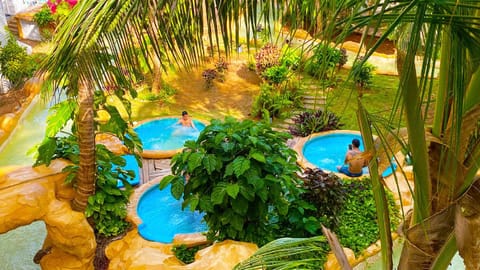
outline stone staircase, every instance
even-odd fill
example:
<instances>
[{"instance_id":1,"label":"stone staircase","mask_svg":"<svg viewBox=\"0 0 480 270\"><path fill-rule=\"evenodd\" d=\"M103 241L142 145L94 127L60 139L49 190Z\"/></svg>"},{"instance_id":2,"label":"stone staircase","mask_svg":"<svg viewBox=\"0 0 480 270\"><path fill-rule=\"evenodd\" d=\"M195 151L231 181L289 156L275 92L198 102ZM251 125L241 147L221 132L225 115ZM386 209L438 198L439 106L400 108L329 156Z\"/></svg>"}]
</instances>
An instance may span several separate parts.
<instances>
[{"instance_id":1,"label":"stone staircase","mask_svg":"<svg viewBox=\"0 0 480 270\"><path fill-rule=\"evenodd\" d=\"M7 25L9 30L15 37L19 38L18 20L14 16L10 16L12 17L8 18Z\"/></svg>"},{"instance_id":2,"label":"stone staircase","mask_svg":"<svg viewBox=\"0 0 480 270\"><path fill-rule=\"evenodd\" d=\"M317 110L325 108L326 103L326 99L322 90L319 90L319 86L311 82L307 82L304 84L303 103L303 110L298 110L291 113L292 117L304 111L311 110ZM272 127L277 130L282 131L288 132L288 127L294 124L294 123L291 117L285 119L280 122L276 122Z\"/></svg>"}]
</instances>

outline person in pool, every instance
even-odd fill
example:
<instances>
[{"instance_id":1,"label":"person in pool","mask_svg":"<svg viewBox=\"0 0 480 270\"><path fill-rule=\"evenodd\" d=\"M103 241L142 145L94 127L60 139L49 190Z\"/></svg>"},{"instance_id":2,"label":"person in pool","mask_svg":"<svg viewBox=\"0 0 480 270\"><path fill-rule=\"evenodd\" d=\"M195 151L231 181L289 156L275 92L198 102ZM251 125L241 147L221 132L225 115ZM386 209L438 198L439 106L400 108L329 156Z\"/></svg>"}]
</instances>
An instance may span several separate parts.
<instances>
[{"instance_id":1,"label":"person in pool","mask_svg":"<svg viewBox=\"0 0 480 270\"><path fill-rule=\"evenodd\" d=\"M362 175L362 170L367 164L367 160L364 156L362 151L359 150L360 145L360 141L357 139L353 139L351 144L349 145L349 149L346 154L344 165L336 167L339 172L351 177L358 177Z\"/></svg>"},{"instance_id":2,"label":"person in pool","mask_svg":"<svg viewBox=\"0 0 480 270\"><path fill-rule=\"evenodd\" d=\"M187 111L183 111L182 114L182 118L179 119L176 124L179 124L184 127L190 127L196 130L196 128L194 124Z\"/></svg>"}]
</instances>

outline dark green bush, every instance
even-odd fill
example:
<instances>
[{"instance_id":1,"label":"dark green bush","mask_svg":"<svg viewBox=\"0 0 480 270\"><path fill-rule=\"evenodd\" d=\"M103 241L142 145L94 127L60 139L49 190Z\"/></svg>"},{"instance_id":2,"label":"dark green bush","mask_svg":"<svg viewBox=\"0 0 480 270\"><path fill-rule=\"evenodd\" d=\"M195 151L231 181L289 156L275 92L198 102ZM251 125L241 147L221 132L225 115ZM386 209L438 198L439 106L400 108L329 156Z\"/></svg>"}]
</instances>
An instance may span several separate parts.
<instances>
[{"instance_id":1,"label":"dark green bush","mask_svg":"<svg viewBox=\"0 0 480 270\"><path fill-rule=\"evenodd\" d=\"M7 43L4 47L0 47L0 72L11 82L14 87L21 85L26 79L31 78L39 65L34 61L32 57L27 54L26 49L18 45L14 36L10 34Z\"/></svg>"},{"instance_id":2,"label":"dark green bush","mask_svg":"<svg viewBox=\"0 0 480 270\"><path fill-rule=\"evenodd\" d=\"M355 62L352 68L352 71L354 79L356 85L361 89L369 88L372 83L373 73L374 69L375 71L375 66L367 62L362 63L362 59L360 57L359 60Z\"/></svg>"},{"instance_id":3,"label":"dark green bush","mask_svg":"<svg viewBox=\"0 0 480 270\"><path fill-rule=\"evenodd\" d=\"M172 251L179 260L186 264L188 264L192 263L195 259L195 255L198 250L199 250L199 246L192 247L188 247L184 244L180 244L182 245L174 245L172 249Z\"/></svg>"},{"instance_id":4,"label":"dark green bush","mask_svg":"<svg viewBox=\"0 0 480 270\"><path fill-rule=\"evenodd\" d=\"M366 248L379 239L379 232L377 222L376 207L370 179L366 178L361 179L344 179L345 185L344 185L346 196L342 210L338 214L338 225L335 230L340 240L341 244L352 249L357 255ZM389 210L391 222L391 230L395 231L399 223L399 211L395 204L392 194L387 191L387 197L389 205Z\"/></svg>"},{"instance_id":5,"label":"dark green bush","mask_svg":"<svg viewBox=\"0 0 480 270\"><path fill-rule=\"evenodd\" d=\"M310 75L321 79L330 78L337 66L342 65L346 63L346 51L342 51L338 49L329 46L325 44L318 44L314 50L314 54L306 61L304 70Z\"/></svg>"},{"instance_id":6,"label":"dark green bush","mask_svg":"<svg viewBox=\"0 0 480 270\"><path fill-rule=\"evenodd\" d=\"M351 249L357 254L361 252L366 248L379 239L379 232L377 222L376 207L370 179L366 178L356 179L341 179L332 174L328 174L318 169L313 170L306 170L304 180L307 191L301 196L308 202L316 206L317 210L314 215L327 227L336 233L342 245ZM399 220L399 211L396 206L392 194L387 192L392 231L396 230ZM310 211L306 214L312 214Z\"/></svg>"},{"instance_id":7,"label":"dark green bush","mask_svg":"<svg viewBox=\"0 0 480 270\"><path fill-rule=\"evenodd\" d=\"M170 183L173 196L178 199L183 196L183 206L205 213L204 219L209 229L207 237L212 240L232 239L242 241L252 242L262 245L279 237L277 227L271 223L282 221L288 221L290 214L295 214L299 211L303 212L302 207L310 207L301 203L299 183L296 173L299 169L296 163L296 153L285 144L290 134L273 131L269 125L249 120L239 122L233 118L227 117L224 122L215 119L201 132L197 141L186 141L184 151L174 156L172 160L172 175L165 177L160 184L161 188L165 188ZM294 224L301 228L306 226Z\"/></svg>"},{"instance_id":8,"label":"dark green bush","mask_svg":"<svg viewBox=\"0 0 480 270\"><path fill-rule=\"evenodd\" d=\"M260 89L260 93L255 99L253 103L252 110L252 116L257 117L261 117L264 121L269 122L271 118L278 117L283 117L292 109L301 106L300 97L301 99L301 92L294 88L289 87L293 85L287 84L286 88L277 89L270 85L266 84L262 84Z\"/></svg>"},{"instance_id":9,"label":"dark green bush","mask_svg":"<svg viewBox=\"0 0 480 270\"><path fill-rule=\"evenodd\" d=\"M312 112L310 111L303 112L293 117L292 119L294 123L293 126L289 126L289 131L292 135L306 137L313 133L324 131L340 129L344 124L340 123L340 118L334 113L329 111L320 110Z\"/></svg>"}]
</instances>

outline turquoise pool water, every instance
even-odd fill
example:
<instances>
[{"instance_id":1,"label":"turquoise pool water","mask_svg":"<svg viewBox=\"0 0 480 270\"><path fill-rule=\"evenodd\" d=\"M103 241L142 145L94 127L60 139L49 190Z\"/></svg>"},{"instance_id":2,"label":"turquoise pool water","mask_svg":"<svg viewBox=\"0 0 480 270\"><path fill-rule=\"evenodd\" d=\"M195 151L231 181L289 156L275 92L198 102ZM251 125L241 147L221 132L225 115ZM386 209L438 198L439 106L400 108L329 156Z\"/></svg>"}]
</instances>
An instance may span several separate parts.
<instances>
[{"instance_id":1,"label":"turquoise pool water","mask_svg":"<svg viewBox=\"0 0 480 270\"><path fill-rule=\"evenodd\" d=\"M200 132L205 128L205 124L197 120L193 120L195 126L198 130L188 127L183 127L177 124L178 118L161 118L146 122L134 128L138 135L141 139L145 150L173 150L182 148L186 140L196 140L198 137Z\"/></svg>"},{"instance_id":2,"label":"turquoise pool water","mask_svg":"<svg viewBox=\"0 0 480 270\"><path fill-rule=\"evenodd\" d=\"M351 144L353 139L357 139L361 141L360 150L364 152L363 140L361 136L353 133L334 133L325 135L318 136L308 141L303 148L303 155L309 162L321 169L330 171L337 172L337 166L344 164L345 155L348 150L348 145ZM382 175L384 178L392 173L392 168L388 168ZM367 167L363 168L363 174L368 174L368 168ZM393 170L396 170L396 165L393 165Z\"/></svg>"},{"instance_id":3,"label":"turquoise pool water","mask_svg":"<svg viewBox=\"0 0 480 270\"><path fill-rule=\"evenodd\" d=\"M170 186L161 191L157 184L144 193L141 197L137 206L137 214L142 219L143 223L138 226L138 230L140 235L147 240L164 243L171 243L175 235L179 234L201 232L207 231L207 225L202 221L203 215L196 211L192 212L188 208L182 211L182 200L177 200L172 196Z\"/></svg>"}]
</instances>

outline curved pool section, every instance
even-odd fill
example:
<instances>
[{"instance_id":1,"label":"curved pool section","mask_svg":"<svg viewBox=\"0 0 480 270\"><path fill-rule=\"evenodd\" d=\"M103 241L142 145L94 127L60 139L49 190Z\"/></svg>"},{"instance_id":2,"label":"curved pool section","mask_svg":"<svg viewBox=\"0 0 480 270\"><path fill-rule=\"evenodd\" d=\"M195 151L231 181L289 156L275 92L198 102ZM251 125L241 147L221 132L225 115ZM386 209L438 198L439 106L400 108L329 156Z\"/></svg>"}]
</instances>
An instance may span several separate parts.
<instances>
[{"instance_id":1,"label":"curved pool section","mask_svg":"<svg viewBox=\"0 0 480 270\"><path fill-rule=\"evenodd\" d=\"M353 139L359 139L361 143L360 150L364 152L364 144L360 132L350 131L332 131L328 132L314 134L302 144L301 142L296 149L300 157L302 167L306 167L319 168L326 171L337 172L337 166L344 164L345 155L348 150L348 145L351 144ZM393 168L390 167L382 173L383 178L389 175L396 169L396 165L394 163ZM368 166L363 169L363 175L368 174Z\"/></svg>"},{"instance_id":2,"label":"curved pool section","mask_svg":"<svg viewBox=\"0 0 480 270\"><path fill-rule=\"evenodd\" d=\"M142 157L147 158L168 158L172 156L183 148L185 141L190 140L196 140L198 137L200 132L205 128L206 124L198 120L192 120L196 128L184 127L178 124L176 124L179 119L178 117L163 117L151 120L147 120L142 122L134 128L134 129L140 138L143 144L143 150Z\"/></svg>"},{"instance_id":3,"label":"curved pool section","mask_svg":"<svg viewBox=\"0 0 480 270\"><path fill-rule=\"evenodd\" d=\"M163 190L160 190L158 184L151 187L142 194L138 202L136 210L138 217L142 222L138 226L138 231L141 236L148 240L163 243L171 243L177 234L186 234L204 232L208 230L206 224L202 221L204 216L197 211L193 212L187 208L182 211L182 200L176 200L171 194L170 185Z\"/></svg>"}]
</instances>

